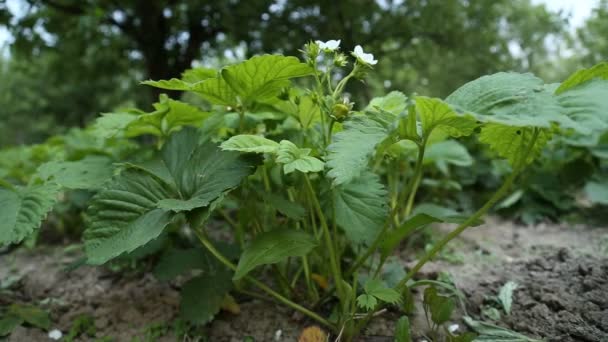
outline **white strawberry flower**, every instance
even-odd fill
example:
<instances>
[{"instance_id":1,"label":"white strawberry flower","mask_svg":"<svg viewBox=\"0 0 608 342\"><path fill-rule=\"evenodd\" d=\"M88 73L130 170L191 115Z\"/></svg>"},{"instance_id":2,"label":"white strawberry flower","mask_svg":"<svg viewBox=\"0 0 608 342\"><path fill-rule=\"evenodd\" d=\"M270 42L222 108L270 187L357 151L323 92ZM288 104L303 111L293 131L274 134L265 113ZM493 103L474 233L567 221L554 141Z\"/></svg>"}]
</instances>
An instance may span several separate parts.
<instances>
[{"instance_id":1,"label":"white strawberry flower","mask_svg":"<svg viewBox=\"0 0 608 342\"><path fill-rule=\"evenodd\" d=\"M338 49L340 45L341 41L342 40L329 40L325 42L318 40L316 42L317 46L318 45L321 50L328 51L334 51Z\"/></svg>"},{"instance_id":2,"label":"white strawberry flower","mask_svg":"<svg viewBox=\"0 0 608 342\"><path fill-rule=\"evenodd\" d=\"M378 60L374 59L374 58L373 54L369 53L365 53L360 45L357 45L354 50L353 52L353 56L355 56L359 62L369 65L373 65L377 64Z\"/></svg>"}]
</instances>

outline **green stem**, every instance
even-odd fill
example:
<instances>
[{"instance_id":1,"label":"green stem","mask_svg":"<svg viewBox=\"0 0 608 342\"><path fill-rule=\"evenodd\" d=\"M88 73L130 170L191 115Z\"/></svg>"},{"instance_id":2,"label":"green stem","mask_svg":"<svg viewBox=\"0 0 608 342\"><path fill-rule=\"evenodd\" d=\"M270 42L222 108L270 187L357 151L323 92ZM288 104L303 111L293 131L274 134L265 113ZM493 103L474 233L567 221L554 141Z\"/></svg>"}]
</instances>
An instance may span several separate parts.
<instances>
[{"instance_id":1,"label":"green stem","mask_svg":"<svg viewBox=\"0 0 608 342\"><path fill-rule=\"evenodd\" d=\"M330 260L330 264L334 279L334 282L340 299L344 301L344 292L342 286L342 279L341 275L340 266L336 258L336 254L333 242L331 236L330 230L316 195L308 177L307 174L304 174L304 179L310 193L311 198L315 209L319 218L323 232L325 243L329 253Z\"/></svg>"},{"instance_id":2,"label":"green stem","mask_svg":"<svg viewBox=\"0 0 608 342\"><path fill-rule=\"evenodd\" d=\"M519 173L523 169L537 139L540 132L538 129L534 129L534 132L532 138L528 147L523 154L519 162L515 167L510 175L507 177L502 185L482 207L464 222L455 229L449 233L440 241L420 260L418 262L398 284L396 289L401 289L426 263L436 256L446 244L459 235L476 221L478 220L500 200L506 195Z\"/></svg>"},{"instance_id":3,"label":"green stem","mask_svg":"<svg viewBox=\"0 0 608 342\"><path fill-rule=\"evenodd\" d=\"M275 299L291 308L300 312L306 315L320 323L334 330L336 330L335 326L324 318L304 307L286 298L261 282L250 276L245 276L245 279ZM193 229L200 241L215 258L227 267L235 271L236 271L236 266L217 250L214 245L210 242L204 234L197 229Z\"/></svg>"},{"instance_id":4,"label":"green stem","mask_svg":"<svg viewBox=\"0 0 608 342\"><path fill-rule=\"evenodd\" d=\"M408 217L410 214L413 207L414 200L422 177L422 172L423 168L424 158L426 144L426 140L425 138L420 146L419 144L419 149L413 181L411 188L409 191L409 195L405 209L404 213L404 217Z\"/></svg>"}]
</instances>

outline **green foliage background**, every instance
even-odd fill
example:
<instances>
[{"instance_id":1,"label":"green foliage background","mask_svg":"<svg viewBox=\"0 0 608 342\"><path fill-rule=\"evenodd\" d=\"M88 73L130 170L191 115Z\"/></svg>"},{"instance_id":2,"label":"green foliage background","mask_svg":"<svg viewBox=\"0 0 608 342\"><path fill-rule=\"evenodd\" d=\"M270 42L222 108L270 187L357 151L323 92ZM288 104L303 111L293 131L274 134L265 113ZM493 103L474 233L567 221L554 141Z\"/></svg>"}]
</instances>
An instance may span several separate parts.
<instances>
[{"instance_id":1,"label":"green foliage background","mask_svg":"<svg viewBox=\"0 0 608 342\"><path fill-rule=\"evenodd\" d=\"M5 26L13 36L0 61L0 145L39 142L72 126L83 126L99 114L129 105L148 106L162 90L138 86L138 80L179 78L180 73L194 64L217 66L231 60L243 59L261 52L279 52L293 55L308 40L342 39L342 47L346 52L359 43L381 60L366 87L355 84L349 89L355 99L365 102L381 92L396 89L408 93L414 90L428 95L444 97L453 89L476 77L502 70L531 71L547 80L562 79L582 64L590 65L608 57L608 48L604 38L608 33L608 2L603 0L585 25L571 34L565 15L549 11L544 5L535 5L529 0L468 1L460 0L403 1L265 0L210 1L132 0L122 1L4 0L0 2L0 25ZM562 59L555 47L554 41L562 42L576 53Z\"/></svg>"}]
</instances>

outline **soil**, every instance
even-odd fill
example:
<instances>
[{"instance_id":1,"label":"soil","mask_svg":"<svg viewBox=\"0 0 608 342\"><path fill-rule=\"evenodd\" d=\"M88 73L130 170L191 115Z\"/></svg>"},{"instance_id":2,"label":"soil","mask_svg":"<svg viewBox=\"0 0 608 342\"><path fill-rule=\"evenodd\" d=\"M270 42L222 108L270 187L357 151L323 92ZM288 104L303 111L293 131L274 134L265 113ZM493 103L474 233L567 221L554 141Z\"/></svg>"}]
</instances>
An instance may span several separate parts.
<instances>
[{"instance_id":1,"label":"soil","mask_svg":"<svg viewBox=\"0 0 608 342\"><path fill-rule=\"evenodd\" d=\"M508 280L519 284L514 293L511 315L503 315L498 324L533 338L543 338L549 341L608 341L608 229L578 226L543 224L529 228L492 218L483 225L466 231L441 258L426 265L419 274L419 278L435 278L440 271L451 273L454 284L466 294L468 314L480 318L482 307L487 305ZM0 292L0 305L16 302L41 304L50 309L53 327L66 334L78 316L87 314L93 317L96 328L95 337L82 337L79 341L93 341L97 338L112 337L114 341L176 341L175 330L171 326L179 314L179 284L170 284L156 280L150 273L116 273L106 268L84 266L67 273L64 268L78 258L78 254L66 253L63 248L49 247L33 250L19 249L7 255L0 255L0 282L12 277L20 280L8 291ZM288 309L265 301L238 298L240 314L221 312L211 324L186 336L183 341L243 341L244 336L252 336L257 341L296 341L302 329L315 323ZM398 313L388 312L373 320L361 341L391 341ZM8 341L50 341L45 331L31 327L20 327L9 336ZM417 341L421 341L427 328L423 313L418 309L418 314L411 318ZM405 267L414 265L416 256L404 250L400 256ZM466 329L462 321L455 317L451 324L458 324L460 332ZM450 227L440 226L437 231L447 231Z\"/></svg>"}]
</instances>

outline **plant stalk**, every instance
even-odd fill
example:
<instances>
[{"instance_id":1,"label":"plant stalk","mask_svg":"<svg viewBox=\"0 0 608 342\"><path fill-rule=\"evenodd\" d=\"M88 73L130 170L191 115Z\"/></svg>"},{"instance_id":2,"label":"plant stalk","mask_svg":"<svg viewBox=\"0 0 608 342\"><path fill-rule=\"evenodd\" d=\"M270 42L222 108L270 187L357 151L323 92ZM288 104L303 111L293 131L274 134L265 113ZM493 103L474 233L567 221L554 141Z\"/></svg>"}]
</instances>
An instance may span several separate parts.
<instances>
[{"instance_id":1,"label":"plant stalk","mask_svg":"<svg viewBox=\"0 0 608 342\"><path fill-rule=\"evenodd\" d=\"M334 330L336 330L335 326L324 318L304 307L286 298L261 282L250 276L245 276L245 279L278 301L297 311L298 311L306 315L320 323ZM196 229L193 229L200 241L209 252L224 265L234 271L236 271L236 266L216 249L215 247L202 232Z\"/></svg>"}]
</instances>

